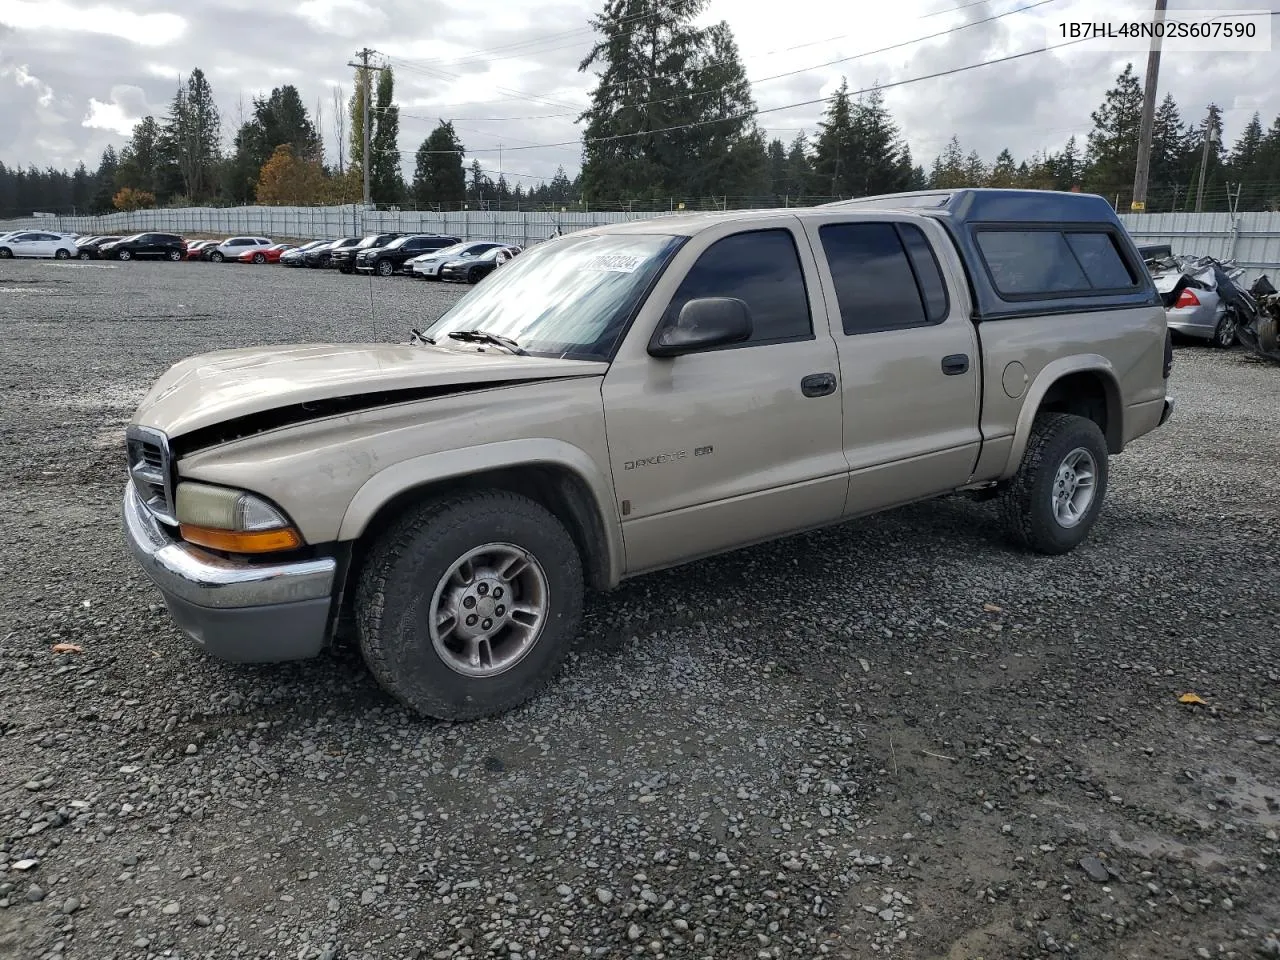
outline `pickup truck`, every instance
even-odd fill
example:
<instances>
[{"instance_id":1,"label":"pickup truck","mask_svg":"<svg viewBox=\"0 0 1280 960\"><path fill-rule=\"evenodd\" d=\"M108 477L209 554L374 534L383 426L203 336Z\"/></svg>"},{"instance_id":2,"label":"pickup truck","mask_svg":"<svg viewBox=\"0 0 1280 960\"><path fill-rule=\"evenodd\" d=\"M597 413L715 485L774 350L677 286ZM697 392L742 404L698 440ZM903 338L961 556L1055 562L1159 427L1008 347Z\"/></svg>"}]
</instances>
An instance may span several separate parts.
<instances>
[{"instance_id":1,"label":"pickup truck","mask_svg":"<svg viewBox=\"0 0 1280 960\"><path fill-rule=\"evenodd\" d=\"M333 641L336 623L351 624L368 667L386 691L422 715L460 721L504 712L527 700L552 679L579 629L584 589L608 590L625 578L957 491L996 500L1016 544L1046 555L1077 548L1098 519L1107 489L1109 459L1169 419L1172 351L1160 300L1136 247L1104 198L1076 193L969 189L890 195L803 209L680 215L585 229L536 245L498 270L429 326L397 344L321 344L222 350L179 361L155 382L126 429L129 476L122 505L126 540L181 628L211 655L236 662L314 657Z\"/></svg>"}]
</instances>

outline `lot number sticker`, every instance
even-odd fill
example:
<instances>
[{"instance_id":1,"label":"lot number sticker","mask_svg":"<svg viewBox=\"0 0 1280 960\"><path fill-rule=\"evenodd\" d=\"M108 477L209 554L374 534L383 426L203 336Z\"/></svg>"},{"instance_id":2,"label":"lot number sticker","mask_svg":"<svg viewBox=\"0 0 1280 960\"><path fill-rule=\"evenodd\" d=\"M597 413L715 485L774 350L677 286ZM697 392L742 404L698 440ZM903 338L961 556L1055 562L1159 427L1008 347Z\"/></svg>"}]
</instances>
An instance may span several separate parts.
<instances>
[{"instance_id":1,"label":"lot number sticker","mask_svg":"<svg viewBox=\"0 0 1280 960\"><path fill-rule=\"evenodd\" d=\"M624 273L634 273L644 261L643 257L634 255L618 254L607 255L600 254L587 261L584 269Z\"/></svg>"}]
</instances>

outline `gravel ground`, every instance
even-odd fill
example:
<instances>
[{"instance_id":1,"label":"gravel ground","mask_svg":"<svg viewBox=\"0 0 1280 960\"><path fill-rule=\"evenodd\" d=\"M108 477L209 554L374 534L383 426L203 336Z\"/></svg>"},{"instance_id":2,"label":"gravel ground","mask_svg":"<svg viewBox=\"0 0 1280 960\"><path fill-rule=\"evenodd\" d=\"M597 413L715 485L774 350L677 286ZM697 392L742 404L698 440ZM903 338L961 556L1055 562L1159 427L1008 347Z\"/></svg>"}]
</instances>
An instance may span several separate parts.
<instances>
[{"instance_id":1,"label":"gravel ground","mask_svg":"<svg viewBox=\"0 0 1280 960\"><path fill-rule=\"evenodd\" d=\"M208 349L268 342L396 338L450 304L458 289L244 265L0 263L1 404L0 635L0 956L98 958L621 957L1280 957L1280 616L1276 598L1280 369L1192 346L1177 354L1175 421L1115 461L1107 510L1086 546L1062 559L1025 556L1002 541L989 506L956 498L645 577L590 601L580 650L547 695L504 718L460 726L415 720L382 695L349 648L303 664L246 668L203 659L177 632L120 545L121 428L149 383L173 360Z\"/></svg>"}]
</instances>

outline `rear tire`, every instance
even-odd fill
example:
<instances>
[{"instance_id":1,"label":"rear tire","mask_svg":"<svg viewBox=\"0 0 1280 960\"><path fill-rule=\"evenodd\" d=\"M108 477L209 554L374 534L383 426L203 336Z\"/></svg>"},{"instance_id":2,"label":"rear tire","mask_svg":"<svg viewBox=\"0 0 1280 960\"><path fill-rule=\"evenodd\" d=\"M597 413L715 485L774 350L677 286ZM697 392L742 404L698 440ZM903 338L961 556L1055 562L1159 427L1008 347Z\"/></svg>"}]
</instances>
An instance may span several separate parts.
<instances>
[{"instance_id":1,"label":"rear tire","mask_svg":"<svg viewBox=\"0 0 1280 960\"><path fill-rule=\"evenodd\" d=\"M183 252L176 250L170 250L166 257L172 262L180 262L183 258Z\"/></svg>"},{"instance_id":2,"label":"rear tire","mask_svg":"<svg viewBox=\"0 0 1280 960\"><path fill-rule=\"evenodd\" d=\"M4 247L0 247L0 259L9 259L13 257L11 249Z\"/></svg>"},{"instance_id":3,"label":"rear tire","mask_svg":"<svg viewBox=\"0 0 1280 960\"><path fill-rule=\"evenodd\" d=\"M81 251L78 255L78 260L88 260L92 259L92 255L85 251Z\"/></svg>"},{"instance_id":4,"label":"rear tire","mask_svg":"<svg viewBox=\"0 0 1280 960\"><path fill-rule=\"evenodd\" d=\"M65 249L59 249L55 251L55 259L60 260L66 260L71 258L71 252Z\"/></svg>"},{"instance_id":5,"label":"rear tire","mask_svg":"<svg viewBox=\"0 0 1280 960\"><path fill-rule=\"evenodd\" d=\"M252 258L254 264L262 264L266 262L266 258L264 254L260 253L255 253Z\"/></svg>"},{"instance_id":6,"label":"rear tire","mask_svg":"<svg viewBox=\"0 0 1280 960\"><path fill-rule=\"evenodd\" d=\"M133 257L131 251L127 250L120 250L117 256L119 260L124 261L130 261Z\"/></svg>"},{"instance_id":7,"label":"rear tire","mask_svg":"<svg viewBox=\"0 0 1280 960\"><path fill-rule=\"evenodd\" d=\"M372 674L387 692L418 714L444 720L467 720L504 713L533 697L552 680L572 645L580 622L584 588L581 560L569 532L552 513L528 498L501 490L460 495L428 503L407 514L377 541L363 567L354 602L361 650ZM466 640L485 628L484 617L491 618L488 639Z\"/></svg>"},{"instance_id":8,"label":"rear tire","mask_svg":"<svg viewBox=\"0 0 1280 960\"><path fill-rule=\"evenodd\" d=\"M1060 413L1044 413L1036 417L1021 465L1001 497L1001 511L1011 534L1022 546L1046 555L1065 554L1085 540L1100 514L1106 491L1109 472L1108 453L1105 437L1096 423L1084 417Z\"/></svg>"},{"instance_id":9,"label":"rear tire","mask_svg":"<svg viewBox=\"0 0 1280 960\"><path fill-rule=\"evenodd\" d=\"M1230 349L1236 345L1238 338L1234 311L1228 307L1223 314L1215 328L1211 341L1212 346L1219 349Z\"/></svg>"},{"instance_id":10,"label":"rear tire","mask_svg":"<svg viewBox=\"0 0 1280 960\"><path fill-rule=\"evenodd\" d=\"M211 262L219 263L224 262L225 258L223 254L218 251L214 251L209 258Z\"/></svg>"}]
</instances>

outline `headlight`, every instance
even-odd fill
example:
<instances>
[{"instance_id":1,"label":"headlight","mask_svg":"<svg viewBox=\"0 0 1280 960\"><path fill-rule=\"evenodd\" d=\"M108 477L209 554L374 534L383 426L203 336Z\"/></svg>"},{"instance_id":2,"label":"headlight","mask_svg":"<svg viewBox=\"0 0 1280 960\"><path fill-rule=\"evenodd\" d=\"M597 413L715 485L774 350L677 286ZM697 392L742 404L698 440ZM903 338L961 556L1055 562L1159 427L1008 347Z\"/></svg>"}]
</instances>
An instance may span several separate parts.
<instances>
[{"instance_id":1,"label":"headlight","mask_svg":"<svg viewBox=\"0 0 1280 960\"><path fill-rule=\"evenodd\" d=\"M293 549L304 544L301 535L281 512L261 498L244 491L192 482L183 482L177 486L175 511L182 538L193 544L235 553L262 553Z\"/></svg>"}]
</instances>

